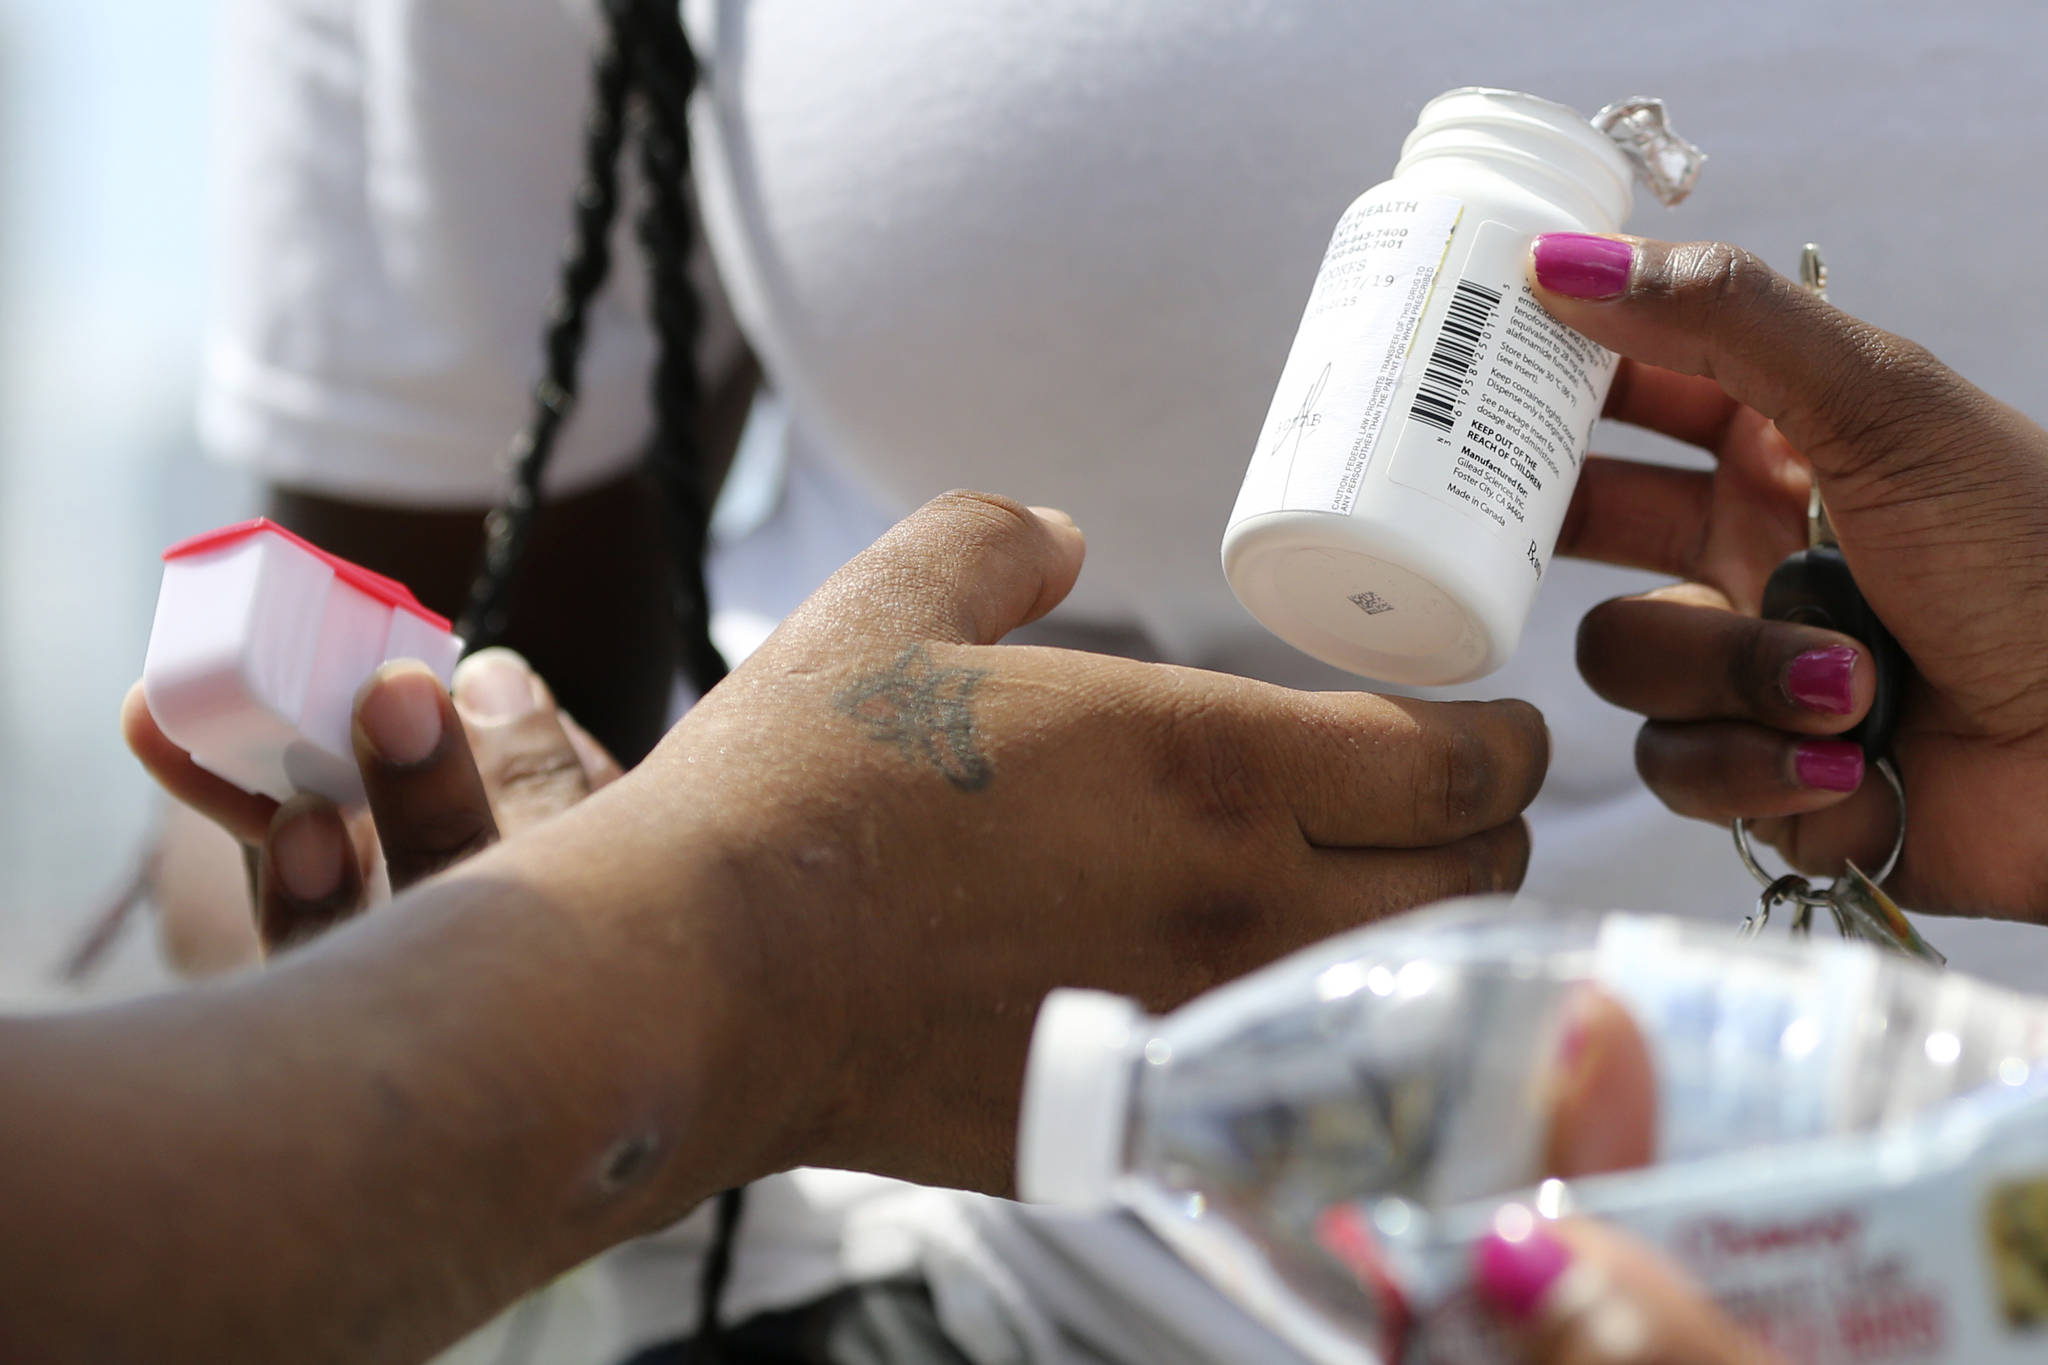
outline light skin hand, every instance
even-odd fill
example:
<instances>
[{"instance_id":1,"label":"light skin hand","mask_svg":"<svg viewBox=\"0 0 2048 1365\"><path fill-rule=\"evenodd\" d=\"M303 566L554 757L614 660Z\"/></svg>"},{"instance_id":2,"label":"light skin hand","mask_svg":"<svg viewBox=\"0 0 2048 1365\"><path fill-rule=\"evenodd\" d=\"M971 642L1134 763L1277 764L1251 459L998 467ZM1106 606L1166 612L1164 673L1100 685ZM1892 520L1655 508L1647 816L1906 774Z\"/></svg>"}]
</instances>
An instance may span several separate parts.
<instances>
[{"instance_id":1,"label":"light skin hand","mask_svg":"<svg viewBox=\"0 0 2048 1365\"><path fill-rule=\"evenodd\" d=\"M1605 239L1615 270L1578 275L1577 298L1541 286L1543 252L1584 253L1583 239L1540 239L1534 270L1542 302L1562 320L1624 356L1609 414L1709 448L1719 461L1712 474L1591 459L1560 546L1581 556L1674 574L1683 584L1597 607L1580 629L1579 665L1598 694L1646 716L1636 755L1645 780L1673 810L1718 822L1744 815L1802 871L1833 876L1847 856L1869 869L1881 862L1897 827L1891 794L1880 780L1863 780L1855 747L1830 739L1858 723L1870 706L1875 677L1867 650L1844 635L1755 617L1763 581L1786 553L1803 546L1807 480L1818 479L1843 551L1863 593L1912 661L1892 748L1911 803L1904 856L1888 889L1914 909L2034 919L2048 917L2048 838L2028 813L2048 809L2048 618L2038 608L2048 587L2048 432L1966 382L1921 348L1859 321L1796 287L1747 253L1722 244Z\"/></svg>"},{"instance_id":2,"label":"light skin hand","mask_svg":"<svg viewBox=\"0 0 2048 1365\"><path fill-rule=\"evenodd\" d=\"M1544 1220L1523 1204L1504 1205L1471 1250L1470 1278L1480 1304L1499 1318L1513 1356L1536 1365L1783 1365L1779 1358L1753 1339L1660 1254L1615 1229L1587 1219ZM1639 1168L1652 1162L1656 1147L1656 1080L1646 1042L1625 1006L1590 984L1569 998L1558 1030L1557 1051L1538 1082L1546 1129L1544 1173L1567 1180ZM1378 1297L1385 1282L1385 1261L1360 1213L1341 1205L1327 1214L1318 1234L1326 1253L1355 1273L1366 1292Z\"/></svg>"},{"instance_id":3,"label":"light skin hand","mask_svg":"<svg viewBox=\"0 0 2048 1365\"><path fill-rule=\"evenodd\" d=\"M1534 1219L1525 1208L1510 1206L1496 1219L1494 1231L1475 1246L1472 1275L1481 1300L1509 1327L1520 1357L1534 1365L1782 1365L1782 1359L1747 1334L1661 1255L1615 1229L1581 1218L1552 1223Z\"/></svg>"}]
</instances>

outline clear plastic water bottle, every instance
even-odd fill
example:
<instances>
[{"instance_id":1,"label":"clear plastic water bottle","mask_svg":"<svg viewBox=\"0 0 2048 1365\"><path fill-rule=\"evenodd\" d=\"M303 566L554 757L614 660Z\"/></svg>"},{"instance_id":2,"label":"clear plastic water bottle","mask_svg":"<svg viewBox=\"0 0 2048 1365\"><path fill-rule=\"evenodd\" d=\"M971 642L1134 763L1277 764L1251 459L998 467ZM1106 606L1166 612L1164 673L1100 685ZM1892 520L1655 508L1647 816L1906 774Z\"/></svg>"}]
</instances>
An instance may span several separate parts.
<instances>
[{"instance_id":1,"label":"clear plastic water bottle","mask_svg":"<svg viewBox=\"0 0 2048 1365\"><path fill-rule=\"evenodd\" d=\"M1543 1181L1550 1122L1545 1092L1576 997L1597 990L1625 1008L1646 1047L1656 1095L1647 1152L1658 1163L1690 1161L1898 1125L1953 1097L1988 1087L2024 1087L2048 1051L2048 1004L1845 941L1739 941L1728 928L1625 915L1559 917L1488 901L1463 903L1334 939L1156 1019L1129 1001L1092 992L1059 992L1046 1002L1034 1039L1023 1106L1019 1184L1025 1199L1077 1206L1127 1205L1209 1278L1319 1361L1370 1362L1388 1335L1383 1299L1361 1291L1358 1257L1334 1254L1326 1220L1334 1209L1379 1208L1379 1232L1397 1239L1409 1216L1444 1227L1443 1210L1486 1209Z\"/></svg>"}]
</instances>

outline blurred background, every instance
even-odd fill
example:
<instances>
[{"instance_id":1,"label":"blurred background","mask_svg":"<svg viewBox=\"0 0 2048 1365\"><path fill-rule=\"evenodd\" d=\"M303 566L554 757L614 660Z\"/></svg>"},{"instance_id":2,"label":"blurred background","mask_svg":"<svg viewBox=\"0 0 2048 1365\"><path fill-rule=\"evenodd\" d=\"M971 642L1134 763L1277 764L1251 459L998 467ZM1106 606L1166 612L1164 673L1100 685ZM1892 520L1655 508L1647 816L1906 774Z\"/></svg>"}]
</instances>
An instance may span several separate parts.
<instances>
[{"instance_id":1,"label":"blurred background","mask_svg":"<svg viewBox=\"0 0 2048 1365\"><path fill-rule=\"evenodd\" d=\"M179 535L244 514L255 494L239 476L199 460L192 431L192 397L205 293L212 36L210 0L0 0L0 989L9 999L34 998L102 901L128 879L154 809L149 784L122 746L114 724L119 700L140 668L156 586L155 551ZM104 981L111 989L151 978L154 939L140 919L130 925Z\"/></svg>"}]
</instances>

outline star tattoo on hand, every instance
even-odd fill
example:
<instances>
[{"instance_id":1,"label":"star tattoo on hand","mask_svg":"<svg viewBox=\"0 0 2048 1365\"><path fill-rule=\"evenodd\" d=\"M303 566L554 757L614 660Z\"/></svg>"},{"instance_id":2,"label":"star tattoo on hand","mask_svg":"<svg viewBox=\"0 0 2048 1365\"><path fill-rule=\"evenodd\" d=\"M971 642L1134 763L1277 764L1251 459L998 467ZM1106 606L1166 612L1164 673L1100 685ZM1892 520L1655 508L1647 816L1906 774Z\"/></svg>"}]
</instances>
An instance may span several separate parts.
<instances>
[{"instance_id":1,"label":"star tattoo on hand","mask_svg":"<svg viewBox=\"0 0 2048 1365\"><path fill-rule=\"evenodd\" d=\"M834 697L838 708L862 725L869 739L895 747L907 760L938 770L954 788L967 792L981 791L993 780L992 764L977 746L972 709L975 692L989 673L982 669L940 666L922 641L911 645L888 667L852 683Z\"/></svg>"}]
</instances>

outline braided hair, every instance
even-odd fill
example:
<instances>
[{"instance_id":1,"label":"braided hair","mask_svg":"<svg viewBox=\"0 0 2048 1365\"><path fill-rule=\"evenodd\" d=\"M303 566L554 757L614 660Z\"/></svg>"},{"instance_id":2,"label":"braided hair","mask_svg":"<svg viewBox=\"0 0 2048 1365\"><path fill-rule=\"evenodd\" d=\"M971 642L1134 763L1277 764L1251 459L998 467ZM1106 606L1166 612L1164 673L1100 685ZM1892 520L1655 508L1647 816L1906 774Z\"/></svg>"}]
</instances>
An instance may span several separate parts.
<instances>
[{"instance_id":1,"label":"braided hair","mask_svg":"<svg viewBox=\"0 0 2048 1365\"><path fill-rule=\"evenodd\" d=\"M695 351L703 310L688 274L694 231L688 184L691 167L686 113L699 68L682 27L676 0L602 0L605 30L592 59L593 100L583 136L583 173L575 192L571 237L544 329L542 375L532 388L530 416L505 453L511 481L504 502L487 517L483 564L462 617L461 632L473 651L504 640L514 582L542 502L542 480L577 400L589 309L612 270L611 234L620 205L619 162L629 136L636 142L644 203L635 226L649 273L649 307L657 346L651 386L654 427L643 462L659 493L671 546L668 604L681 641L684 674L701 695L725 676L726 665L712 641L704 564L712 493L696 425L703 398Z\"/></svg>"},{"instance_id":2,"label":"braided hair","mask_svg":"<svg viewBox=\"0 0 2048 1365\"><path fill-rule=\"evenodd\" d=\"M728 667L711 639L705 563L713 491L696 428L703 393L695 352L703 311L688 272L694 236L688 187L691 170L687 115L700 70L680 20L679 0L601 0L605 30L592 58L592 103L583 135L583 173L575 192L571 237L543 332L543 373L532 389L530 416L505 453L511 482L503 503L487 517L484 561L459 628L472 651L503 640L514 582L542 502L542 482L563 426L575 408L589 309L611 270L611 235L620 203L619 163L629 135L637 146L644 204L635 225L649 274L649 307L657 347L652 387L654 427L643 461L661 498L670 546L669 608L681 642L683 672L701 696L725 676ZM744 1192L736 1188L720 1195L700 1287L700 1317L693 1355L708 1355L721 1332L720 1308L731 1265Z\"/></svg>"}]
</instances>

